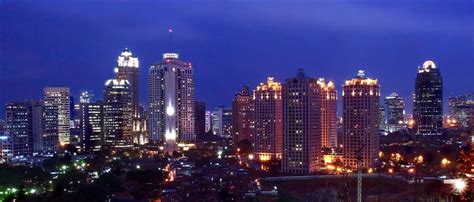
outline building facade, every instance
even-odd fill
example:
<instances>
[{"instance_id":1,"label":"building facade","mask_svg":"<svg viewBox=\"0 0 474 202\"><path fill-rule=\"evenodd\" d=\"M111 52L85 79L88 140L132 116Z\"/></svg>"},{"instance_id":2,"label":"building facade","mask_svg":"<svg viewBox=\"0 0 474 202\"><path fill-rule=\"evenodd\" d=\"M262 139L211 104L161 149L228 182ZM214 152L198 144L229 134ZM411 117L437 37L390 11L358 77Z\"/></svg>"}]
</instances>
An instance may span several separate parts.
<instances>
[{"instance_id":1,"label":"building facade","mask_svg":"<svg viewBox=\"0 0 474 202\"><path fill-rule=\"evenodd\" d=\"M397 131L404 128L404 106L405 108L403 97L394 92L387 96L385 97L384 101L386 113L386 122L387 130L388 132L392 132Z\"/></svg>"},{"instance_id":2,"label":"building facade","mask_svg":"<svg viewBox=\"0 0 474 202\"><path fill-rule=\"evenodd\" d=\"M240 92L236 93L233 99L232 106L232 137L234 144L246 139L253 143L254 139L254 105L252 97L250 93L249 86L244 84Z\"/></svg>"},{"instance_id":3,"label":"building facade","mask_svg":"<svg viewBox=\"0 0 474 202\"><path fill-rule=\"evenodd\" d=\"M180 60L177 53L164 53L162 61L155 65L151 66L148 77L149 123L148 121L150 143L157 143L161 144L167 142L171 144L176 144L176 142L194 142L196 138L195 129L195 93L193 70L191 63Z\"/></svg>"},{"instance_id":4,"label":"building facade","mask_svg":"<svg viewBox=\"0 0 474 202\"><path fill-rule=\"evenodd\" d=\"M449 109L449 113L448 113L450 117L454 118L454 120L458 122L460 127L465 128L473 127L474 121L473 123L474 117L474 93L473 93L465 95L449 97L448 103Z\"/></svg>"},{"instance_id":5,"label":"building facade","mask_svg":"<svg viewBox=\"0 0 474 202\"><path fill-rule=\"evenodd\" d=\"M343 128L344 132L343 139L343 160L345 164L351 168L357 168L357 156L361 157L362 168L366 168L372 166L378 155L380 144L379 123L380 125L380 106L379 102L380 96L380 87L377 80L366 77L363 70L360 70L357 76L350 80L346 80L343 86Z\"/></svg>"},{"instance_id":6,"label":"building facade","mask_svg":"<svg viewBox=\"0 0 474 202\"><path fill-rule=\"evenodd\" d=\"M321 147L332 148L337 147L337 101L338 97L337 96L337 92L333 81L326 82L324 78L320 78L317 82L321 90L321 122L322 136Z\"/></svg>"},{"instance_id":7,"label":"building facade","mask_svg":"<svg viewBox=\"0 0 474 202\"><path fill-rule=\"evenodd\" d=\"M102 101L98 101L93 103L89 102L81 103L79 105L79 123L80 133L79 140L80 144L79 147L82 151L89 152L97 152L101 150L103 142L104 142L103 138L104 130L104 109Z\"/></svg>"},{"instance_id":8,"label":"building facade","mask_svg":"<svg viewBox=\"0 0 474 202\"><path fill-rule=\"evenodd\" d=\"M283 133L282 164L282 172L288 173L301 174L311 173L317 170L318 165L321 158L321 94L319 86L316 79L305 76L303 68L298 73L295 77L286 80L283 86L283 91L282 95L283 103Z\"/></svg>"},{"instance_id":9,"label":"building facade","mask_svg":"<svg viewBox=\"0 0 474 202\"><path fill-rule=\"evenodd\" d=\"M133 116L138 117L140 112L139 111L140 107L139 102L139 85L140 87L139 80L139 62L138 58L133 56L132 52L127 48L125 48L118 57L117 60L116 66L114 70L115 74L115 80L126 80L129 82L131 90L133 93L132 104Z\"/></svg>"},{"instance_id":10,"label":"building facade","mask_svg":"<svg viewBox=\"0 0 474 202\"><path fill-rule=\"evenodd\" d=\"M272 77L269 77L266 83L260 83L253 92L253 97L255 109L255 128L254 148L255 156L261 161L267 161L273 159L281 159L283 124L283 112L282 91L282 87L281 83L274 81Z\"/></svg>"},{"instance_id":11,"label":"building facade","mask_svg":"<svg viewBox=\"0 0 474 202\"><path fill-rule=\"evenodd\" d=\"M133 143L132 128L133 106L132 107L133 92L131 86L127 80L121 80L111 79L106 82L103 97L103 132L104 130L103 144L109 147L114 147L118 148L125 147L130 147Z\"/></svg>"},{"instance_id":12,"label":"building facade","mask_svg":"<svg viewBox=\"0 0 474 202\"><path fill-rule=\"evenodd\" d=\"M199 139L199 137L204 135L206 133L205 128L206 130L206 107L204 102L200 102L196 101L195 104L195 116L195 134L198 138L196 139Z\"/></svg>"},{"instance_id":13,"label":"building facade","mask_svg":"<svg viewBox=\"0 0 474 202\"><path fill-rule=\"evenodd\" d=\"M418 73L416 78L414 100L413 110L414 122L414 127L418 135L441 135L441 131L443 124L443 83L439 68L438 69L433 61L425 61L422 67L418 67Z\"/></svg>"},{"instance_id":14,"label":"building facade","mask_svg":"<svg viewBox=\"0 0 474 202\"><path fill-rule=\"evenodd\" d=\"M57 136L59 142L59 146L63 146L70 143L70 136L71 104L71 96L69 88L65 87L45 87L44 90L44 101L45 113L48 114L48 118L54 118L54 114L57 114L57 120L48 120L51 125L52 126L48 126L48 133L46 138L48 142L48 146L46 148L49 150L54 148L52 147L58 147L53 145L55 140L53 140L54 136ZM53 134L55 129L57 127L57 134Z\"/></svg>"}]
</instances>

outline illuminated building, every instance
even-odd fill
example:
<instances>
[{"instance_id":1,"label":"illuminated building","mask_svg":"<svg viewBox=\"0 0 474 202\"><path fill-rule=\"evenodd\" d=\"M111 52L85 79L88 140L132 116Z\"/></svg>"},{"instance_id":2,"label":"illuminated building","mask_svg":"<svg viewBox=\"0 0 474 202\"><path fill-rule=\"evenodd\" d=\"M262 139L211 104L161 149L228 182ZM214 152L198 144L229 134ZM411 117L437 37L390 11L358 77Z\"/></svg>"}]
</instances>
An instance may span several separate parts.
<instances>
[{"instance_id":1,"label":"illuminated building","mask_svg":"<svg viewBox=\"0 0 474 202\"><path fill-rule=\"evenodd\" d=\"M53 134L51 133L46 135L51 136L46 139L55 138L52 136L57 136L60 146L70 143L70 127L71 107L70 90L66 87L45 87L44 90L44 101L45 111L50 110L57 110L57 118L56 122L57 126L57 134ZM48 111L47 114L54 114L54 111ZM53 141L49 143L54 144ZM52 144L47 147L53 146Z\"/></svg>"},{"instance_id":2,"label":"illuminated building","mask_svg":"<svg viewBox=\"0 0 474 202\"><path fill-rule=\"evenodd\" d=\"M194 78L191 63L179 60L178 53L164 53L162 61L150 67L148 78L149 121L148 123L150 143L166 143L169 152L177 147L168 144L176 145L176 141L183 142L194 142L196 138L195 129L195 115Z\"/></svg>"},{"instance_id":3,"label":"illuminated building","mask_svg":"<svg viewBox=\"0 0 474 202\"><path fill-rule=\"evenodd\" d=\"M205 114L205 133L207 133L211 130L212 126L212 115L211 111L207 111L206 109Z\"/></svg>"},{"instance_id":4,"label":"illuminated building","mask_svg":"<svg viewBox=\"0 0 474 202\"><path fill-rule=\"evenodd\" d=\"M116 66L114 70L115 74L115 80L126 80L129 82L131 90L133 93L132 105L133 115L135 117L139 116L139 61L137 57L134 57L130 50L127 48L125 48L118 57Z\"/></svg>"},{"instance_id":5,"label":"illuminated building","mask_svg":"<svg viewBox=\"0 0 474 202\"><path fill-rule=\"evenodd\" d=\"M41 145L42 127L42 101L28 101L26 102L12 102L5 105L5 117L4 134L7 138L3 145L2 152L4 158L9 159L20 156L27 156L32 155L34 151L41 151Z\"/></svg>"},{"instance_id":6,"label":"illuminated building","mask_svg":"<svg viewBox=\"0 0 474 202\"><path fill-rule=\"evenodd\" d=\"M449 109L449 116L458 122L461 127L466 128L473 126L474 122L473 123L474 117L474 93L473 93L465 95L449 97L448 103Z\"/></svg>"},{"instance_id":7,"label":"illuminated building","mask_svg":"<svg viewBox=\"0 0 474 202\"><path fill-rule=\"evenodd\" d=\"M87 101L79 104L79 123L80 133L79 140L80 144L79 147L82 151L89 152L96 152L101 150L102 142L103 144L102 135L104 132L104 114L103 105L102 101L98 101L94 103L91 103L90 100L81 99L81 101Z\"/></svg>"},{"instance_id":8,"label":"illuminated building","mask_svg":"<svg viewBox=\"0 0 474 202\"><path fill-rule=\"evenodd\" d=\"M344 132L343 141L343 160L345 164L351 168L357 168L357 157L359 154L362 158L362 167L366 168L372 165L374 161L378 156L380 141L379 133L380 115L380 107L379 103L380 93L380 86L376 80L366 77L363 70L359 70L358 75L350 80L346 80L344 85L342 94L343 98L343 128Z\"/></svg>"},{"instance_id":9,"label":"illuminated building","mask_svg":"<svg viewBox=\"0 0 474 202\"><path fill-rule=\"evenodd\" d=\"M131 147L133 142L132 129L133 105L132 107L133 92L130 85L127 80L121 80L111 79L106 82L103 97L103 125L104 135L103 144L110 147Z\"/></svg>"},{"instance_id":10,"label":"illuminated building","mask_svg":"<svg viewBox=\"0 0 474 202\"><path fill-rule=\"evenodd\" d=\"M212 133L215 135L226 138L230 138L232 130L232 109L224 107L225 106L218 106L211 114L211 125Z\"/></svg>"},{"instance_id":11,"label":"illuminated building","mask_svg":"<svg viewBox=\"0 0 474 202\"><path fill-rule=\"evenodd\" d=\"M205 103L203 102L197 102L196 100L195 105L195 134L198 138L206 133L205 128L206 130L206 110Z\"/></svg>"},{"instance_id":12,"label":"illuminated building","mask_svg":"<svg viewBox=\"0 0 474 202\"><path fill-rule=\"evenodd\" d=\"M416 79L413 111L414 121L416 132L420 135L441 135L441 132L443 120L443 85L440 71L432 61L425 61L423 66L418 68L418 73Z\"/></svg>"},{"instance_id":13,"label":"illuminated building","mask_svg":"<svg viewBox=\"0 0 474 202\"><path fill-rule=\"evenodd\" d=\"M404 128L404 102L402 97L397 94L398 93L392 92L389 96L385 97L385 108L386 112L387 124L388 132L393 132L401 129Z\"/></svg>"},{"instance_id":14,"label":"illuminated building","mask_svg":"<svg viewBox=\"0 0 474 202\"><path fill-rule=\"evenodd\" d=\"M242 90L235 94L232 104L232 137L234 144L235 144L245 139L250 140L248 141L253 142L254 118L254 104L252 98L250 94L248 85L243 85Z\"/></svg>"},{"instance_id":15,"label":"illuminated building","mask_svg":"<svg viewBox=\"0 0 474 202\"><path fill-rule=\"evenodd\" d=\"M283 116L282 87L281 83L274 81L272 77L269 77L266 83L260 83L253 92L253 97L255 109L255 128L254 149L255 155L260 161L264 161L277 158L281 158L283 125L282 126Z\"/></svg>"},{"instance_id":16,"label":"illuminated building","mask_svg":"<svg viewBox=\"0 0 474 202\"><path fill-rule=\"evenodd\" d=\"M321 94L319 86L314 78L306 77L303 69L299 69L298 74L294 77L287 79L283 85L283 91L282 95L283 103L283 135L282 158L282 172L298 174L302 174L311 173L317 170L317 167L321 158Z\"/></svg>"},{"instance_id":17,"label":"illuminated building","mask_svg":"<svg viewBox=\"0 0 474 202\"><path fill-rule=\"evenodd\" d=\"M337 91L333 82L332 81L326 82L324 78L320 78L317 82L321 89L321 124L322 136L321 147L337 147Z\"/></svg>"}]
</instances>

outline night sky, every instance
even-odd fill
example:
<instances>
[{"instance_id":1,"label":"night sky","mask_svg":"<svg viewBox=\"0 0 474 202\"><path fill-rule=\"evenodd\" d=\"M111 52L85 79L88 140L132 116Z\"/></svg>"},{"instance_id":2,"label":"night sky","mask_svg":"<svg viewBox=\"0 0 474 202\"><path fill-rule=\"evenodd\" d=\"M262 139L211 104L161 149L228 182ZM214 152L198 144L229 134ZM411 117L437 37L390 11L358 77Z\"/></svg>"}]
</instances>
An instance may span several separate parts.
<instances>
[{"instance_id":1,"label":"night sky","mask_svg":"<svg viewBox=\"0 0 474 202\"><path fill-rule=\"evenodd\" d=\"M195 74L197 100L204 100L210 108L221 105L229 106L234 93L239 90L242 84L249 84L253 87L272 75L278 82L296 74L298 68L305 68L307 75L335 80L339 90L345 79L352 78L361 67L369 77L379 79L383 97L394 91L404 96L408 111L411 112L411 97L418 66L428 59L433 60L440 69L444 80L445 102L448 96L474 92L474 1L436 1L432 0L416 1L394 1L382 0L351 3L344 1L300 1L296 3L292 1L137 1L14 1L0 0L0 107L0 118L4 116L4 104L10 100L41 99L44 86L69 86L77 100L79 91L91 90L101 99L105 80L113 78L113 69L118 55L127 46L140 61L141 103L146 104L146 78L150 65L160 60L163 53L169 51L168 27L173 27L172 50L178 52L182 60L192 62Z\"/></svg>"}]
</instances>

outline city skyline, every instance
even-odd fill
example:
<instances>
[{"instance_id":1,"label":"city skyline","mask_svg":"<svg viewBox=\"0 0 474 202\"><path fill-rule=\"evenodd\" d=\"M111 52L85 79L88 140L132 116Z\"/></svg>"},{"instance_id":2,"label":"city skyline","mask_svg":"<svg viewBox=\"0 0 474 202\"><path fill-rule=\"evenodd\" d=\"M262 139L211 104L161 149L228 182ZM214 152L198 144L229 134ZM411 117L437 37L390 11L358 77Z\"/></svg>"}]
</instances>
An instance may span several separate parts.
<instances>
[{"instance_id":1,"label":"city skyline","mask_svg":"<svg viewBox=\"0 0 474 202\"><path fill-rule=\"evenodd\" d=\"M217 13L222 6L233 11L223 16L222 21L234 24L236 29L231 29L224 23L216 19L194 25L193 12L178 15L165 22L154 22L161 14L125 16L125 9L105 9L105 14L118 17L112 18L97 14L87 14L82 21L66 14L87 10L87 4L52 10L51 3L45 5L9 2L3 4L7 8L1 24L11 27L11 31L1 31L2 53L0 57L1 70L0 82L7 86L15 86L15 88L6 88L0 96L0 104L5 104L12 100L41 99L42 88L48 86L68 86L76 99L82 90L92 90L97 96L102 94L103 81L110 77L110 69L114 67L114 59L127 46L140 61L140 98L142 106L146 106L146 74L149 68L164 53L171 49L191 61L196 70L196 100L204 100L210 109L220 105L230 106L230 100L242 84L256 85L263 79L271 75L280 81L288 78L297 68L305 68L309 76L316 77L325 77L340 84L356 70L365 69L380 81L382 98L395 91L405 99L407 112L411 113L412 104L411 100L417 68L424 60L434 60L444 77L444 112L447 113L447 97L471 93L473 87L469 83L469 75L473 75L472 49L469 42L473 27L464 26L472 21L472 12L460 7L470 7L462 2L447 4L436 2L427 6L421 2L403 3L399 5L381 5L373 2L359 5L327 3L321 5L326 11L316 15L302 8L308 3L298 3L280 15L292 14L290 18L283 20L277 13L290 4L280 2L269 8L266 3L240 4L230 3L219 5L208 4L194 5L196 12L208 11ZM100 23L124 20L126 25L138 26L136 31L127 30L123 33L106 34L105 30L98 29L93 19L99 19ZM247 6L253 5L248 18L236 20L235 16L244 11ZM391 28L384 27L387 17L402 17L394 22ZM27 16L42 13L41 19L26 20L14 12ZM78 26L92 27L85 34L73 34ZM350 19L355 11L367 11L367 17ZM337 9L347 11L345 15L332 17L328 12ZM171 48L167 30L170 26L175 29ZM393 6L393 11L383 15L379 12L389 6ZM171 8L188 5L177 3L163 3ZM32 34L42 34L41 40L37 44L30 41L37 38ZM26 31L16 24L31 26L35 31ZM415 19L412 23L402 16L407 13ZM258 16L259 11L269 12L269 17ZM245 22L257 20L256 26L250 27ZM366 22L365 26L355 27L350 24ZM416 13L422 7L432 12ZM303 17L320 17L309 22ZM94 5L91 9L99 9L107 5ZM274 27L277 31L268 33L268 27ZM222 78L225 72L236 76ZM392 38L388 43L382 35ZM336 85L336 89L341 92L342 85ZM293 13L298 8L302 13ZM381 14L381 19L372 18ZM5 109L0 109L2 117ZM81 40L84 44L73 42ZM242 40L247 43L236 43ZM54 20L51 15L58 16ZM206 14L202 18L209 19ZM65 29L56 30L60 26ZM242 32L250 28L250 32Z\"/></svg>"}]
</instances>

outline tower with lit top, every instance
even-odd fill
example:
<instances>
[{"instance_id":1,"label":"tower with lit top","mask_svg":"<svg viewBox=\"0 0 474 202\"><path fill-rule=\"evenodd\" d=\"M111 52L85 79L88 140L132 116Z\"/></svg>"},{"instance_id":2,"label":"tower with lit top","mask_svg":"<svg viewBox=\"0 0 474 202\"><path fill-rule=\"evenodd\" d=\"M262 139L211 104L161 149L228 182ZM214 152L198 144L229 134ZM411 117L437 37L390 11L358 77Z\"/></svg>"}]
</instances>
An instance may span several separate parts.
<instances>
[{"instance_id":1,"label":"tower with lit top","mask_svg":"<svg viewBox=\"0 0 474 202\"><path fill-rule=\"evenodd\" d=\"M428 60L423 63L422 67L418 67L418 73L416 78L414 98L413 112L415 131L420 135L441 135L441 131L443 123L443 84L439 68L438 69L433 61Z\"/></svg>"},{"instance_id":2,"label":"tower with lit top","mask_svg":"<svg viewBox=\"0 0 474 202\"><path fill-rule=\"evenodd\" d=\"M337 146L337 91L335 88L334 82L330 81L326 81L324 78L320 78L317 83L321 89L321 122L322 136L321 147L332 148Z\"/></svg>"},{"instance_id":3,"label":"tower with lit top","mask_svg":"<svg viewBox=\"0 0 474 202\"><path fill-rule=\"evenodd\" d=\"M380 97L380 87L377 80L375 79L368 78L363 70L359 70L358 75L352 79L345 81L342 94L343 98L343 129L344 133L343 138L343 159L345 164L351 168L357 168L357 156L361 155L361 166L365 168L371 167L378 155L380 142L379 134L380 112L380 105L379 101Z\"/></svg>"},{"instance_id":4,"label":"tower with lit top","mask_svg":"<svg viewBox=\"0 0 474 202\"><path fill-rule=\"evenodd\" d=\"M267 82L265 83L260 83L253 92L253 98L255 109L255 131L254 146L255 156L261 161L266 161L272 159L281 159L283 124L283 112L282 91L282 87L281 83L274 81L273 77L268 77Z\"/></svg>"},{"instance_id":5,"label":"tower with lit top","mask_svg":"<svg viewBox=\"0 0 474 202\"><path fill-rule=\"evenodd\" d=\"M133 56L132 52L127 48L125 48L118 57L116 66L114 70L115 74L115 80L126 80L129 82L131 90L133 94L132 105L133 116L138 118L139 114L139 62L138 58Z\"/></svg>"},{"instance_id":6,"label":"tower with lit top","mask_svg":"<svg viewBox=\"0 0 474 202\"><path fill-rule=\"evenodd\" d=\"M194 82L193 71L191 63L180 60L178 53L163 53L163 61L151 66L148 76L148 84L149 116L148 122L149 142L157 144L164 144L165 151L170 153L177 150L176 142L182 142L186 143L195 141L194 116Z\"/></svg>"}]
</instances>

